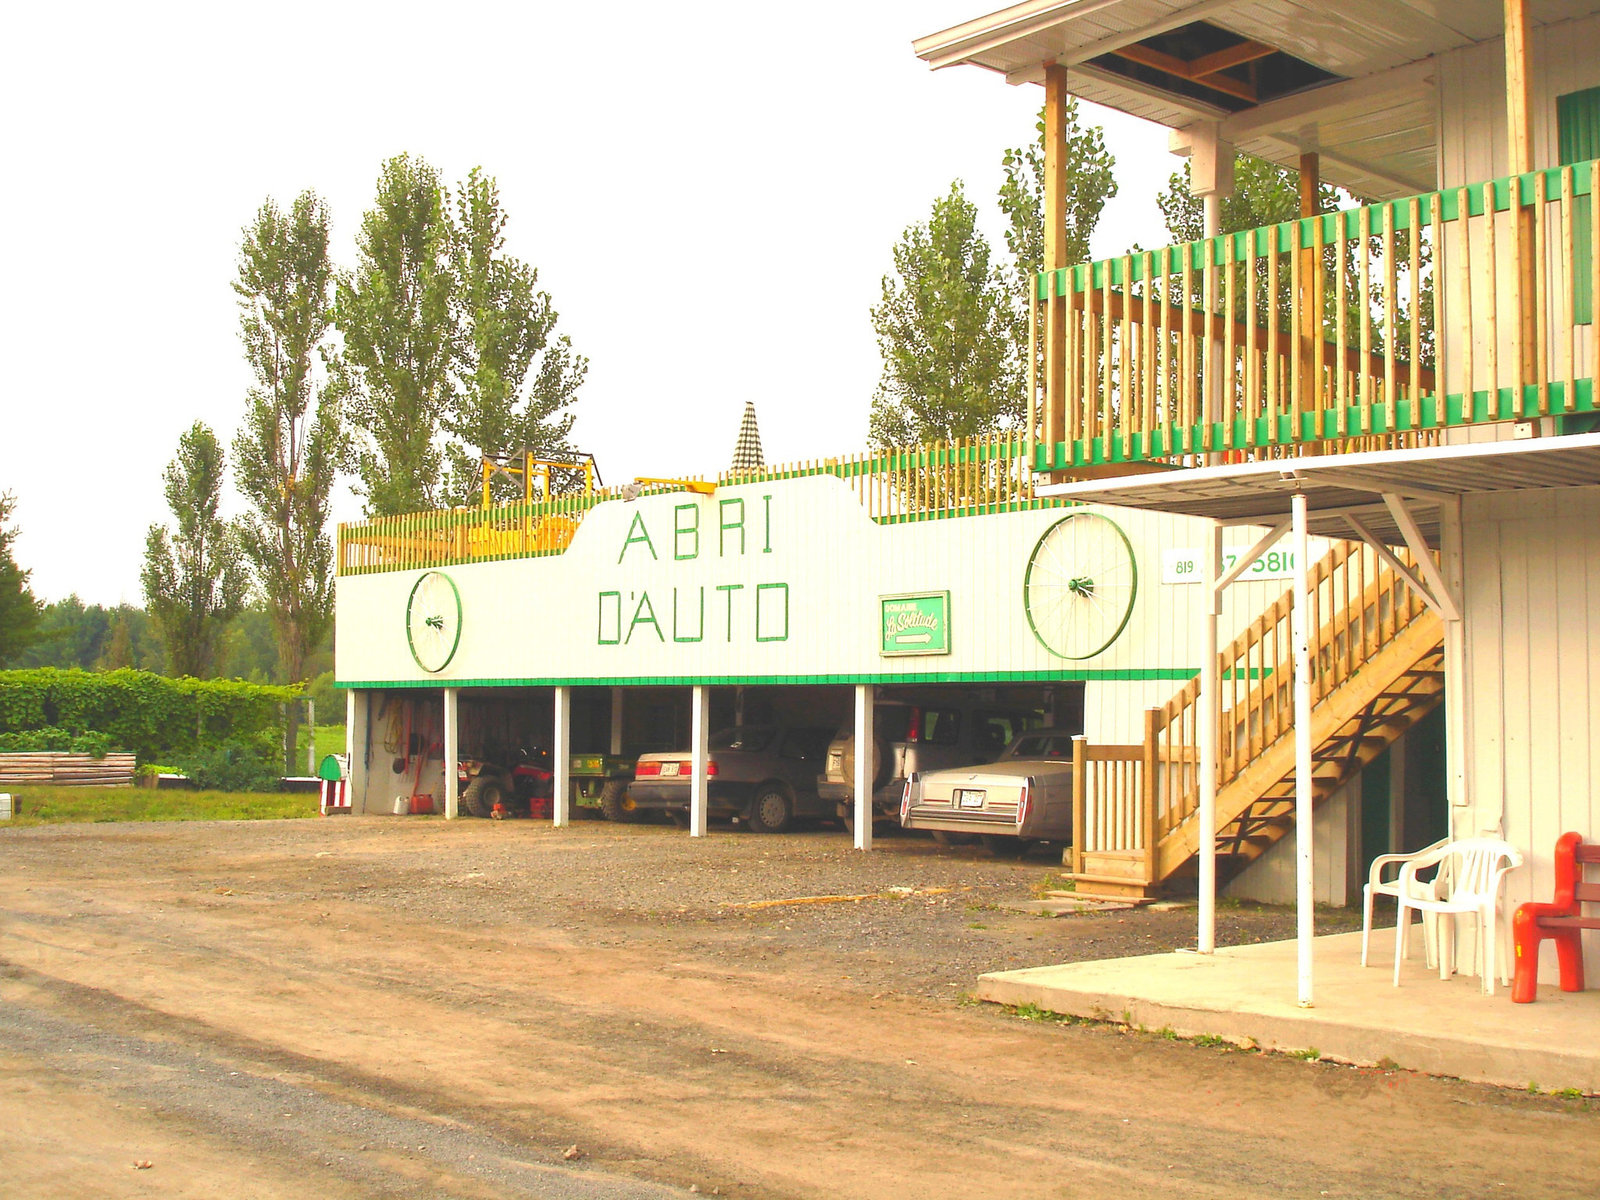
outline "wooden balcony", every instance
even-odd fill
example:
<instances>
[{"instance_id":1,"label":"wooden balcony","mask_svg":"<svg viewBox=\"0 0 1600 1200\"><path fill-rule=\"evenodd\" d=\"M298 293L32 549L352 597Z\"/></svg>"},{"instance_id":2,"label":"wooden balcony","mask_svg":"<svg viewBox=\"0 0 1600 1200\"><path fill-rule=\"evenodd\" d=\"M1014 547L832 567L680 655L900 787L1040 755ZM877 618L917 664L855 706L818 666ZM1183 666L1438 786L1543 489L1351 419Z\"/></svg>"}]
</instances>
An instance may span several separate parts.
<instances>
[{"instance_id":1,"label":"wooden balcony","mask_svg":"<svg viewBox=\"0 0 1600 1200\"><path fill-rule=\"evenodd\" d=\"M1592 306L1600 290L1600 209L1591 202L1600 185L1600 162L1583 163L1396 200L1043 273L1035 281L1030 406L1034 467L1066 477L1438 443L1451 428L1558 417L1535 432L1560 433L1580 427L1569 419L1595 411Z\"/></svg>"}]
</instances>

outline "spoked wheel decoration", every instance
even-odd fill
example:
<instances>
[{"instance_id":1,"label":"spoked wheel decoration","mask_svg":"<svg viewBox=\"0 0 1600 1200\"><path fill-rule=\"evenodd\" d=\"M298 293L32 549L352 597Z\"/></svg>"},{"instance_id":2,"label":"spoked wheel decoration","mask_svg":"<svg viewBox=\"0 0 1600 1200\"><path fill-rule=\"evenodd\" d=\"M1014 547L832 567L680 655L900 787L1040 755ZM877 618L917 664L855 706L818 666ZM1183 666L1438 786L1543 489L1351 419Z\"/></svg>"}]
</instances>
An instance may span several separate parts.
<instances>
[{"instance_id":1,"label":"spoked wheel decoration","mask_svg":"<svg viewBox=\"0 0 1600 1200\"><path fill-rule=\"evenodd\" d=\"M1030 558L1024 583L1024 606L1031 627L1039 642L1057 656L1077 661L1100 654L1118 638L1130 619L1137 590L1137 569L1130 540L1114 522L1096 513L1078 511L1055 523L1041 536Z\"/></svg>"},{"instance_id":2,"label":"spoked wheel decoration","mask_svg":"<svg viewBox=\"0 0 1600 1200\"><path fill-rule=\"evenodd\" d=\"M406 619L408 642L413 658L424 671L437 674L451 661L459 643L461 631L461 605L458 591L450 578L439 571L430 571L421 576L412 588L408 601Z\"/></svg>"}]
</instances>

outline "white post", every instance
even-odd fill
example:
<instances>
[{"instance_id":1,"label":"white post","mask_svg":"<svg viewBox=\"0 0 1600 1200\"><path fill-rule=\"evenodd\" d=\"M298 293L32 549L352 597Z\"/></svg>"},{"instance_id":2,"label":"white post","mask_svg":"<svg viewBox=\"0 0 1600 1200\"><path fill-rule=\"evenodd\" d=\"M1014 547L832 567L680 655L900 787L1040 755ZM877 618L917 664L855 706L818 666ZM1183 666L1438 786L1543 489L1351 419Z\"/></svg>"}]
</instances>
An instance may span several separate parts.
<instances>
[{"instance_id":1,"label":"white post","mask_svg":"<svg viewBox=\"0 0 1600 1200\"><path fill-rule=\"evenodd\" d=\"M620 687L613 685L610 689L611 710L610 731L610 746L609 753L614 756L622 755L624 715L624 690Z\"/></svg>"},{"instance_id":2,"label":"white post","mask_svg":"<svg viewBox=\"0 0 1600 1200\"><path fill-rule=\"evenodd\" d=\"M1217 721L1220 705L1220 677L1218 663L1218 622L1222 596L1218 587L1222 556L1222 525L1212 521L1203 552L1203 586L1204 604L1199 706L1197 728L1199 740L1198 927L1197 952L1210 955L1215 949L1216 852L1216 807L1219 735Z\"/></svg>"},{"instance_id":3,"label":"white post","mask_svg":"<svg viewBox=\"0 0 1600 1200\"><path fill-rule=\"evenodd\" d=\"M875 687L871 685L857 685L855 690L854 751L853 795L854 799L854 848L866 851L872 849L873 801L872 790L874 779L874 720Z\"/></svg>"},{"instance_id":4,"label":"white post","mask_svg":"<svg viewBox=\"0 0 1600 1200\"><path fill-rule=\"evenodd\" d=\"M357 760L355 753L356 739L357 693L355 689L346 689L346 710L344 750L346 765L345 775L347 795L350 800L352 813L365 812L366 764ZM370 711L366 699L367 693L362 692L363 727Z\"/></svg>"},{"instance_id":5,"label":"white post","mask_svg":"<svg viewBox=\"0 0 1600 1200\"><path fill-rule=\"evenodd\" d=\"M1299 491L1292 497L1293 533L1296 574L1292 615L1296 800L1296 864L1298 975L1298 1002L1301 1007L1312 1007L1312 940L1314 936L1312 858L1313 829L1312 716L1308 579L1310 574L1307 497Z\"/></svg>"},{"instance_id":6,"label":"white post","mask_svg":"<svg viewBox=\"0 0 1600 1200\"><path fill-rule=\"evenodd\" d=\"M458 815L458 688L445 688L443 694L444 815L448 819L455 819Z\"/></svg>"},{"instance_id":7,"label":"white post","mask_svg":"<svg viewBox=\"0 0 1600 1200\"><path fill-rule=\"evenodd\" d=\"M705 684L692 687L691 738L691 772L690 837L705 837L707 832L708 789L707 766L709 757L708 746L707 713L709 688Z\"/></svg>"},{"instance_id":8,"label":"white post","mask_svg":"<svg viewBox=\"0 0 1600 1200\"><path fill-rule=\"evenodd\" d=\"M316 708L314 698L307 696L308 718L307 775L313 776L317 775L315 754L316 746Z\"/></svg>"},{"instance_id":9,"label":"white post","mask_svg":"<svg viewBox=\"0 0 1600 1200\"><path fill-rule=\"evenodd\" d=\"M570 778L571 686L559 686L554 689L554 708L552 761L553 787L552 819L554 827L564 827L569 823L571 787Z\"/></svg>"}]
</instances>

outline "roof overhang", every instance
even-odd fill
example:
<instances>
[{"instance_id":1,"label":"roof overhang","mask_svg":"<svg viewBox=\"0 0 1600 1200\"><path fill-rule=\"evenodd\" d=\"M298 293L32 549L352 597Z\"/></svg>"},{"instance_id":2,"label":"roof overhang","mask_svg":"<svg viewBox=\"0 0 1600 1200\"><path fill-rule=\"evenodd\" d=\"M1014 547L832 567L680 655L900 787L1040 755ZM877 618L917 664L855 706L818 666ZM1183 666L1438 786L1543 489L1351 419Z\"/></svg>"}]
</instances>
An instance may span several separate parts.
<instances>
[{"instance_id":1,"label":"roof overhang","mask_svg":"<svg viewBox=\"0 0 1600 1200\"><path fill-rule=\"evenodd\" d=\"M1439 54L1503 36L1503 0L1457 0L1447 7L1420 0L1346 0L1334 9L1321 0L1029 0L914 41L914 53L935 68L968 64L999 72L1011 83L1041 82L1046 65L1066 65L1070 93L1175 130L1217 121L1221 137L1247 152L1292 168L1306 151L1322 154L1324 179L1376 200L1431 190L1437 186L1436 119L1431 59ZM1232 113L1098 68L1090 61L1181 28L1200 20L1273 47L1340 78ZM1598 0L1530 0L1531 22L1543 26L1600 12Z\"/></svg>"},{"instance_id":2,"label":"roof overhang","mask_svg":"<svg viewBox=\"0 0 1600 1200\"><path fill-rule=\"evenodd\" d=\"M1351 515L1387 545L1401 545L1406 539L1385 496L1400 497L1430 546L1438 547L1441 507L1463 497L1491 493L1600 485L1600 433L1512 441L1300 458L1180 470L1125 478L1039 486L1035 494L1084 502L1137 508L1211 519L1235 525L1274 525L1287 518L1293 493L1306 494L1311 534L1334 538L1355 538Z\"/></svg>"}]
</instances>

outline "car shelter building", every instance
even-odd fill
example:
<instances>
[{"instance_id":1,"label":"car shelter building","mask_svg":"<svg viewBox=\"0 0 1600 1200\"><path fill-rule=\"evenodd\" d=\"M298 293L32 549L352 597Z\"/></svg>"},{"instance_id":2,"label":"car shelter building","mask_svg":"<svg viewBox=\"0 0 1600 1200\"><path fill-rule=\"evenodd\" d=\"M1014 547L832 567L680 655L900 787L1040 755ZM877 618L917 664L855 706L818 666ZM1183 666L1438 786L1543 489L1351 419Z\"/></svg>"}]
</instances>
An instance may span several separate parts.
<instances>
[{"instance_id":1,"label":"car shelter building","mask_svg":"<svg viewBox=\"0 0 1600 1200\"><path fill-rule=\"evenodd\" d=\"M1198 673L1199 554L1209 523L1035 498L1022 444L986 441L727 477L693 491L661 484L632 499L610 493L373 521L341 529L337 677L348 690L352 809L387 814L422 793L455 814L453 762L519 743L549 747L558 776L573 754L700 750L713 726L776 717L812 725L868 724L860 744L870 744L874 694L948 698L975 712L1024 709L1084 737L1107 768L1143 761L1146 730L1194 724L1182 694ZM1221 621L1231 635L1281 596L1293 564L1276 548L1250 563L1245 582L1230 591ZM1263 863L1256 891L1283 898L1293 868ZM1343 846L1352 820L1343 799L1327 808L1328 846ZM571 781L556 779L554 820L570 819ZM1347 880L1329 857L1327 899L1344 900ZM696 788L690 831L705 832L704 788ZM871 846L871 821L854 820L855 843ZM1107 812L1107 824L1145 816Z\"/></svg>"},{"instance_id":2,"label":"car shelter building","mask_svg":"<svg viewBox=\"0 0 1600 1200\"><path fill-rule=\"evenodd\" d=\"M397 796L428 792L455 813L455 760L499 735L549 744L556 776L554 820L569 819L569 752L689 748L695 785L691 833L705 834L706 733L758 710L854 724L857 745L871 744L874 689L930 688L1026 703L1081 731L1071 868L1082 890L1125 895L1196 886L1201 899L1199 949L1210 951L1216 889L1301 904L1297 997L1312 1002L1312 898L1345 902L1373 856L1454 835L1502 836L1522 851L1507 902L1550 898L1554 840L1565 829L1600 839L1599 642L1600 433L1594 381L1593 309L1600 279L1600 5L1588 0L1464 0L1447 14L1400 0L1355 0L1336 11L1300 0L1031 0L916 42L930 66L982 65L1016 84L1043 84L1046 121L1046 264L1035 282L1028 420L1014 440L960 442L668 484L370 521L340 529L337 678L349 690L351 791L356 811L391 812ZM1065 260L1062 120L1073 95L1169 126L1207 215L1201 240L1082 264ZM1240 232L1219 227L1235 147L1300 171L1300 219ZM870 755L856 755L854 841L870 847ZM1321 180L1374 201L1321 213Z\"/></svg>"}]
</instances>

